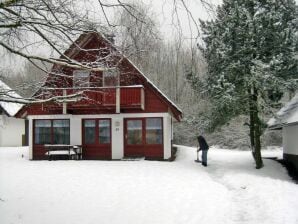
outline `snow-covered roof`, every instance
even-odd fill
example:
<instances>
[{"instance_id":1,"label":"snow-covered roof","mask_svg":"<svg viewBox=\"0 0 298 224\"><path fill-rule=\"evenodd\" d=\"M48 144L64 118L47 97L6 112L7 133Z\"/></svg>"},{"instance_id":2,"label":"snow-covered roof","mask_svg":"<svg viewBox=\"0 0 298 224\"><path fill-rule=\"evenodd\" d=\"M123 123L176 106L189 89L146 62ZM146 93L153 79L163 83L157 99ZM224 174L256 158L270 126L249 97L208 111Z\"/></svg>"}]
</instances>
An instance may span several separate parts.
<instances>
[{"instance_id":1,"label":"snow-covered roof","mask_svg":"<svg viewBox=\"0 0 298 224\"><path fill-rule=\"evenodd\" d=\"M5 97L0 95L0 106L9 116L13 116L20 110L23 105L18 103L7 102L1 101L1 99L4 100L2 99L8 100L21 99L22 97L14 91L7 85L2 81L0 79L0 93L5 93Z\"/></svg>"},{"instance_id":2,"label":"snow-covered roof","mask_svg":"<svg viewBox=\"0 0 298 224\"><path fill-rule=\"evenodd\" d=\"M268 124L269 128L272 129L281 128L281 127L296 123L298 124L298 93L292 98L293 99L289 102L277 112L276 117L270 119L267 124Z\"/></svg>"}]
</instances>

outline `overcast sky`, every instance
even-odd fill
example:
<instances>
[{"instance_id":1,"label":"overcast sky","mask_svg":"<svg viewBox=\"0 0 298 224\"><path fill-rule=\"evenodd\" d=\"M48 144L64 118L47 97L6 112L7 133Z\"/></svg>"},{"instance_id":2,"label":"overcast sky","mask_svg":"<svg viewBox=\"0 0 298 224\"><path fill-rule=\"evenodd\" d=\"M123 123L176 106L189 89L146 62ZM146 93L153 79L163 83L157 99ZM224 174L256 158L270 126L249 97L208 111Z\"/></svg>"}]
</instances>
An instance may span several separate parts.
<instances>
[{"instance_id":1,"label":"overcast sky","mask_svg":"<svg viewBox=\"0 0 298 224\"><path fill-rule=\"evenodd\" d=\"M171 40L177 34L178 30L182 36L184 40L188 41L193 38L197 37L198 33L196 25L189 16L186 12L186 10L182 3L178 0L139 0L134 2L145 4L148 8L149 7L153 14L160 27L161 34L162 34L165 40ZM199 18L204 20L212 18L213 12L206 5L202 5L201 0L184 0L187 8L190 12L197 24ZM81 11L81 8L88 8L90 18L105 21L99 4L97 0L79 0L82 7L78 7ZM16 57L7 57L0 53L1 60L0 65L0 70L8 66L16 68L21 68L23 65L23 59ZM35 51L35 54L44 56L49 57L51 56L49 51L47 48L39 47L33 47L31 51ZM112 21L117 10L110 8L109 10L107 9L108 18ZM115 0L102 0L107 3L111 4L118 2ZM218 4L222 0L212 0L212 4ZM122 2L131 2L133 1L127 0L122 0ZM174 8L174 2L178 3L176 8ZM174 10L177 10L179 20L178 22L177 15Z\"/></svg>"},{"instance_id":2,"label":"overcast sky","mask_svg":"<svg viewBox=\"0 0 298 224\"><path fill-rule=\"evenodd\" d=\"M211 3L209 6L206 4L202 4L201 0L184 0L185 6L178 0L138 0L137 3L141 2L147 7L149 7L150 11L154 14L155 18L152 18L157 21L160 26L161 32L166 39L171 39L177 32L177 30L182 31L184 38L189 38L197 36L197 30L196 25L193 20L198 24L198 20L201 19L205 20L211 18L214 14L214 10L216 5L220 4L221 0L207 0ZM99 4L97 0L93 0L92 3L85 1L84 2L90 10L90 16L96 18L98 15L99 17L98 10L100 10ZM113 20L113 17L117 9L109 8L111 9L106 11L110 20ZM117 3L117 0L105 0L108 4ZM122 2L132 2L134 1L128 0L123 0ZM185 5L190 12L189 15L186 11ZM190 13L194 17L190 19ZM215 6L211 8L210 6Z\"/></svg>"},{"instance_id":3,"label":"overcast sky","mask_svg":"<svg viewBox=\"0 0 298 224\"><path fill-rule=\"evenodd\" d=\"M186 12L185 8L179 0L139 0L134 2L145 4L148 8L149 7L155 17L154 19L157 21L160 27L161 33L166 41L177 35L178 30L185 40L189 40L196 37L198 33L196 25L189 16ZM198 19L210 19L213 13L212 11L208 11L207 5L202 5L201 0L184 0L186 6L190 11L195 21L198 22ZM77 8L88 8L90 18L104 21L101 9L99 4L97 0L79 0L80 4L83 6ZM3 57L3 54L0 54L1 58L0 69L7 66L22 67L21 59L17 59L14 57ZM50 53L47 49L41 47L37 48L36 47L31 50L39 55L43 55L49 57ZM113 20L116 10L111 8L110 10L107 10L108 16L111 21ZM178 2L176 9L179 16L179 22L177 19L177 14L175 14L174 2ZM118 2L115 0L104 0L105 2L110 4ZM214 5L222 0L212 0ZM128 0L124 0L121 2L133 2Z\"/></svg>"},{"instance_id":4,"label":"overcast sky","mask_svg":"<svg viewBox=\"0 0 298 224\"><path fill-rule=\"evenodd\" d=\"M197 31L196 24L192 20L189 13L187 14L186 10L179 0L177 7L179 16L179 20L178 22L175 13L174 3L173 5L174 0L144 0L145 4L150 5L156 14L159 22L161 26L162 34L168 39L172 37L177 31L176 27L180 22L180 27L184 38L189 38L197 36ZM198 20L201 19L205 20L211 18L214 14L207 5L203 5L200 0L184 0L185 4L193 17L198 26ZM220 0L213 0L209 2L211 2L213 6L216 4L219 4ZM213 7L213 11L216 8Z\"/></svg>"},{"instance_id":5,"label":"overcast sky","mask_svg":"<svg viewBox=\"0 0 298 224\"><path fill-rule=\"evenodd\" d=\"M214 7L210 8L207 4L202 4L201 0L183 0L187 8L190 12L193 17L194 18L190 18L190 14L187 14L186 10L183 4L178 0L139 0L135 2L144 4L149 7L154 15L155 19L159 24L161 33L165 40L170 40L177 35L177 31L182 36L186 43L191 40L195 42L194 38L198 37L198 31L195 23L199 24L199 19L206 20L210 19L214 16L214 12L216 5L220 4L223 0L206 0ZM78 0L83 7L78 7L80 11L84 7L88 8L90 18L96 19L104 21L103 13L102 12L98 0ZM12 60L7 57L3 58L3 53L0 52L1 61L0 64L0 69L6 66L23 67L20 59L11 58ZM35 48L36 54L41 54L47 57L51 56L49 50L42 48ZM112 21L114 16L115 10L112 8L106 12L108 13L108 18ZM117 0L102 0L109 4L113 3L117 3ZM122 0L122 2L133 2L130 0ZM175 13L175 9L177 10L179 22ZM177 7L174 8L174 2L178 3Z\"/></svg>"}]
</instances>

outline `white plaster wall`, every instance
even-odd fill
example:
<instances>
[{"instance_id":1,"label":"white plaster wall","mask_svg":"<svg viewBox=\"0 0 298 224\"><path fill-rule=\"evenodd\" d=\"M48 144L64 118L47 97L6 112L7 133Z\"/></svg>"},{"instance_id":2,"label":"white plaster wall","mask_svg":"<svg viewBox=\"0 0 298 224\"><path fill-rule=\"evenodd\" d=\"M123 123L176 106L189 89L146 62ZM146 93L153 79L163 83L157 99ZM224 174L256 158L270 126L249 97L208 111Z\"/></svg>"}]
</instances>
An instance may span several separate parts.
<instances>
[{"instance_id":1,"label":"white plaster wall","mask_svg":"<svg viewBox=\"0 0 298 224\"><path fill-rule=\"evenodd\" d=\"M72 116L70 120L70 144L73 145L82 145L82 119L80 117L76 116Z\"/></svg>"},{"instance_id":2,"label":"white plaster wall","mask_svg":"<svg viewBox=\"0 0 298 224\"><path fill-rule=\"evenodd\" d=\"M123 133L124 131L123 117L119 116L120 117L116 117L112 118L112 155L112 159L119 159L123 158L124 154L124 140Z\"/></svg>"},{"instance_id":3,"label":"white plaster wall","mask_svg":"<svg viewBox=\"0 0 298 224\"><path fill-rule=\"evenodd\" d=\"M29 159L32 160L33 158L33 122L32 118L28 118L29 126L29 137L28 135L29 141Z\"/></svg>"},{"instance_id":4,"label":"white plaster wall","mask_svg":"<svg viewBox=\"0 0 298 224\"><path fill-rule=\"evenodd\" d=\"M172 132L171 118L170 116L166 116L163 118L164 136L164 159L169 159L171 156L171 144Z\"/></svg>"},{"instance_id":5,"label":"white plaster wall","mask_svg":"<svg viewBox=\"0 0 298 224\"><path fill-rule=\"evenodd\" d=\"M13 117L9 117L5 115L0 115L0 121L1 119L0 126L0 146L5 147L13 147L22 146L22 137L25 133L25 123L24 119L18 119Z\"/></svg>"},{"instance_id":6,"label":"white plaster wall","mask_svg":"<svg viewBox=\"0 0 298 224\"><path fill-rule=\"evenodd\" d=\"M298 125L295 125L291 126L283 127L283 132L282 130L283 138L283 149L284 153L288 154L297 155L298 155Z\"/></svg>"},{"instance_id":7,"label":"white plaster wall","mask_svg":"<svg viewBox=\"0 0 298 224\"><path fill-rule=\"evenodd\" d=\"M1 147L2 139L2 130L4 123L3 116L4 115L0 114L0 145Z\"/></svg>"},{"instance_id":8,"label":"white plaster wall","mask_svg":"<svg viewBox=\"0 0 298 224\"><path fill-rule=\"evenodd\" d=\"M140 113L136 114L111 114L77 115L64 114L56 115L42 115L28 116L29 122L29 149L30 153L29 158L32 159L32 144L33 146L32 137L32 123L33 119L70 119L70 144L77 145L82 145L82 119L95 118L110 118L112 126L111 125L112 131L112 159L122 159L124 155L124 140L123 136L124 126L124 118L143 117L163 117L164 135L164 159L170 158L171 154L171 139L172 135L171 124L171 117L169 113Z\"/></svg>"}]
</instances>

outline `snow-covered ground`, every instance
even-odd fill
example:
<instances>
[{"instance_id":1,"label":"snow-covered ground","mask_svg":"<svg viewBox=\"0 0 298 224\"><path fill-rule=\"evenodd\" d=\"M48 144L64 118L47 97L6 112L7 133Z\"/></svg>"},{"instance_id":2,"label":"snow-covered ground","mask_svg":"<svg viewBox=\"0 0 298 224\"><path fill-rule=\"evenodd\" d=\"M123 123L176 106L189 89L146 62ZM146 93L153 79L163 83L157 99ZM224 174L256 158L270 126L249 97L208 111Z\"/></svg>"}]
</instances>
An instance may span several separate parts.
<instances>
[{"instance_id":1,"label":"snow-covered ground","mask_svg":"<svg viewBox=\"0 0 298 224\"><path fill-rule=\"evenodd\" d=\"M231 224L235 223L256 224L293 224L298 223L298 185L292 182L285 169L277 162L265 159L265 167L260 170L255 170L250 151L233 151L211 148L209 152L209 167L204 167L194 161L196 154L195 148L179 146L177 160L173 162L141 161L29 161L27 155L27 148L0 148L0 224L93 224L138 223L186 224L197 223L220 224L224 223ZM264 152L264 156L281 156L281 150L272 150Z\"/></svg>"}]
</instances>

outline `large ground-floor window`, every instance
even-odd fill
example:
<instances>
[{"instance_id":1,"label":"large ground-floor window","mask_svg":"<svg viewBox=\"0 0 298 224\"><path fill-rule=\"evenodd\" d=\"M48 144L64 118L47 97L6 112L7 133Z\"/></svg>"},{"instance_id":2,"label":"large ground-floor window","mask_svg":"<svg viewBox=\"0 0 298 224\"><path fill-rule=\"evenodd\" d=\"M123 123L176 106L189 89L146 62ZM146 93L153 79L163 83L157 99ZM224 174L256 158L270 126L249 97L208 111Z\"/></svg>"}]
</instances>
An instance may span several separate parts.
<instances>
[{"instance_id":1,"label":"large ground-floor window","mask_svg":"<svg viewBox=\"0 0 298 224\"><path fill-rule=\"evenodd\" d=\"M110 144L111 142L111 119L84 119L83 122L83 134L84 138L83 139L83 143L89 145L95 145Z\"/></svg>"},{"instance_id":2,"label":"large ground-floor window","mask_svg":"<svg viewBox=\"0 0 298 224\"><path fill-rule=\"evenodd\" d=\"M48 144L70 144L70 121L65 119L44 119L42 120L34 120L34 144L41 144L39 145Z\"/></svg>"},{"instance_id":3,"label":"large ground-floor window","mask_svg":"<svg viewBox=\"0 0 298 224\"><path fill-rule=\"evenodd\" d=\"M142 144L143 140L142 134L143 136L142 127L142 122L141 118L140 120L134 119L136 120L127 120L127 144L134 145L138 144Z\"/></svg>"},{"instance_id":4,"label":"large ground-floor window","mask_svg":"<svg viewBox=\"0 0 298 224\"><path fill-rule=\"evenodd\" d=\"M163 144L163 119L161 118L127 118L126 121L126 144L131 145L159 145Z\"/></svg>"},{"instance_id":5,"label":"large ground-floor window","mask_svg":"<svg viewBox=\"0 0 298 224\"><path fill-rule=\"evenodd\" d=\"M146 118L146 143L149 144L162 144L163 142L162 138L163 136L162 118Z\"/></svg>"}]
</instances>

